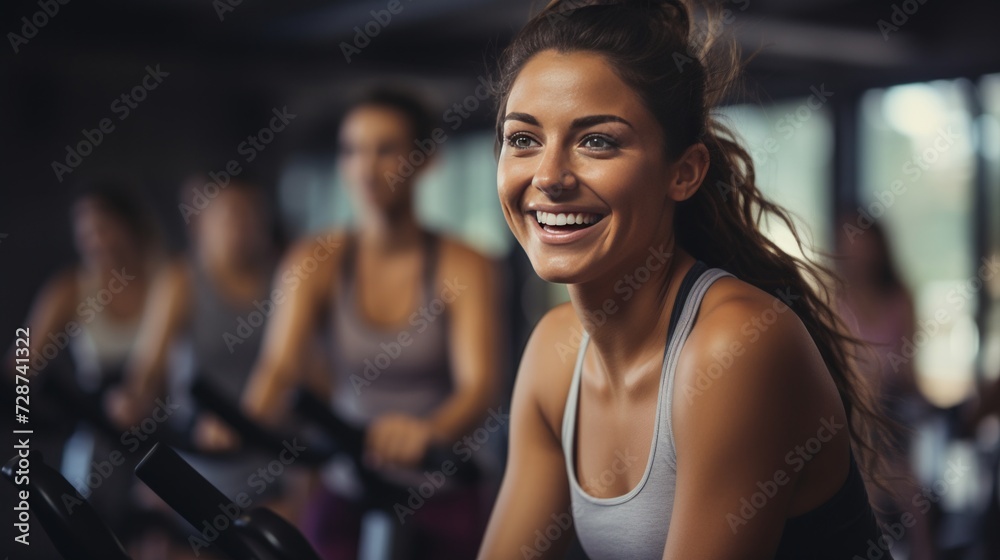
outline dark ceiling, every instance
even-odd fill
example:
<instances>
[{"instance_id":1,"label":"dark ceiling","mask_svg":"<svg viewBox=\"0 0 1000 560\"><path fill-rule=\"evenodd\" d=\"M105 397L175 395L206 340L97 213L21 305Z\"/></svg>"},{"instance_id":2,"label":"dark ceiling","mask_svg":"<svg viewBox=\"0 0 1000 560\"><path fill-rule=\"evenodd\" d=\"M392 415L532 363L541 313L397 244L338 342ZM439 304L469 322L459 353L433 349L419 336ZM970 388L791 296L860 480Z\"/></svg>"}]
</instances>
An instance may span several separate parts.
<instances>
[{"instance_id":1,"label":"dark ceiling","mask_svg":"<svg viewBox=\"0 0 1000 560\"><path fill-rule=\"evenodd\" d=\"M377 73L394 72L440 79L446 85L450 79L471 79L480 74L540 0L398 0L402 9L348 65L339 45L353 40L355 26L362 27L372 19L371 11L385 11L391 0L143 0L72 0L16 57L16 64L70 64L84 70L110 63L114 57L164 55L210 66L223 65L246 72L239 80L247 86L289 90L321 86L327 78L356 79ZM1000 71L1000 1L988 0L731 0L725 3L735 13L735 30L747 52L759 52L750 69L750 84L771 98L800 94L803 83L835 82L842 90L894 83ZM35 2L5 3L5 31L19 28L19 18L38 9ZM884 37L878 20L892 22L894 12L900 28Z\"/></svg>"}]
</instances>

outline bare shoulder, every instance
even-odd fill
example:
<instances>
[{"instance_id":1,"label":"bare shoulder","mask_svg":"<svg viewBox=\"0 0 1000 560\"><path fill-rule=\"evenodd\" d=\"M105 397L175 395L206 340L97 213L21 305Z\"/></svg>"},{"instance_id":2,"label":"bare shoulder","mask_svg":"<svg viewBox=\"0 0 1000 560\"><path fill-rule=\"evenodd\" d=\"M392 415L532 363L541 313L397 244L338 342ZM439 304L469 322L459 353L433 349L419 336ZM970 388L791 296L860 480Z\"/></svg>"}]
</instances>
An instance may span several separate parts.
<instances>
[{"instance_id":1,"label":"bare shoulder","mask_svg":"<svg viewBox=\"0 0 1000 560\"><path fill-rule=\"evenodd\" d=\"M42 286L41 293L47 297L51 297L59 299L64 298L73 298L79 289L79 279L80 269L76 266L70 266L60 270L46 280Z\"/></svg>"},{"instance_id":2,"label":"bare shoulder","mask_svg":"<svg viewBox=\"0 0 1000 560\"><path fill-rule=\"evenodd\" d=\"M280 283L295 286L304 285L312 294L327 289L335 279L334 271L338 269L347 246L349 232L337 228L313 233L302 237L293 243L283 256L278 272Z\"/></svg>"},{"instance_id":3,"label":"bare shoulder","mask_svg":"<svg viewBox=\"0 0 1000 560\"><path fill-rule=\"evenodd\" d=\"M523 354L518 376L518 384L523 385L522 389L530 392L554 435L560 438L562 420L576 359L584 332L583 327L570 303L564 303L548 311L537 324L530 337Z\"/></svg>"},{"instance_id":4,"label":"bare shoulder","mask_svg":"<svg viewBox=\"0 0 1000 560\"><path fill-rule=\"evenodd\" d=\"M53 310L60 317L71 317L76 308L76 303L79 298L80 289L79 282L79 269L76 265L59 270L43 284L35 299L36 308L42 307Z\"/></svg>"},{"instance_id":5,"label":"bare shoulder","mask_svg":"<svg viewBox=\"0 0 1000 560\"><path fill-rule=\"evenodd\" d=\"M177 289L192 282L195 266L190 259L182 256L177 256L165 259L156 269L156 277L160 282L164 282L173 289Z\"/></svg>"},{"instance_id":6,"label":"bare shoulder","mask_svg":"<svg viewBox=\"0 0 1000 560\"><path fill-rule=\"evenodd\" d=\"M465 243L452 237L438 234L440 240L439 264L436 276L437 291L443 294L453 294L463 296L452 300L454 302L469 302L496 307L499 282L498 271L495 262Z\"/></svg>"},{"instance_id":7,"label":"bare shoulder","mask_svg":"<svg viewBox=\"0 0 1000 560\"><path fill-rule=\"evenodd\" d=\"M803 300L802 295L786 290L771 294L738 279L726 277L716 281L705 295L696 320L682 352L676 373L674 402L681 414L697 408L722 412L745 406L749 409L773 408L792 420L816 410L837 410L840 406L839 396L825 363L807 328L796 313Z\"/></svg>"},{"instance_id":8,"label":"bare shoulder","mask_svg":"<svg viewBox=\"0 0 1000 560\"><path fill-rule=\"evenodd\" d=\"M761 341L765 345L780 341L808 342L812 340L795 311L802 299L802 295L793 292L789 289L768 293L744 281L731 277L723 277L715 282L703 298L691 336L719 343L731 342L733 338L751 345ZM790 335L792 339L783 339Z\"/></svg>"},{"instance_id":9,"label":"bare shoulder","mask_svg":"<svg viewBox=\"0 0 1000 560\"><path fill-rule=\"evenodd\" d=\"M329 229L304 235L295 241L286 252L284 259L286 263L295 258L303 259L310 257L325 261L330 257L339 258L345 250L350 233L346 230L340 229Z\"/></svg>"},{"instance_id":10,"label":"bare shoulder","mask_svg":"<svg viewBox=\"0 0 1000 560\"><path fill-rule=\"evenodd\" d=\"M440 240L440 251L442 267L447 271L458 273L464 272L473 274L477 272L490 271L494 265L494 261L471 246L456 238L445 234L436 234Z\"/></svg>"}]
</instances>

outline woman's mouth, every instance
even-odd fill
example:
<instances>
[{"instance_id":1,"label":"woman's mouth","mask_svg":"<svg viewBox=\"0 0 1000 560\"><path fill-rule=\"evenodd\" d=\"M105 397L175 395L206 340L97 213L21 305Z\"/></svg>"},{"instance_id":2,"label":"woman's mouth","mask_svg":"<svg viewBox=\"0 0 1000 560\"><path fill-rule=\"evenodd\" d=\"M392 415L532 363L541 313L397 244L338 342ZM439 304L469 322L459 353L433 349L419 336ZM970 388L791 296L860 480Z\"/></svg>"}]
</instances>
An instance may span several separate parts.
<instances>
[{"instance_id":1,"label":"woman's mouth","mask_svg":"<svg viewBox=\"0 0 1000 560\"><path fill-rule=\"evenodd\" d=\"M536 218L539 225L544 231L556 234L564 234L589 228L599 222L605 216L600 214L584 212L574 213L557 213L538 211L534 211Z\"/></svg>"}]
</instances>

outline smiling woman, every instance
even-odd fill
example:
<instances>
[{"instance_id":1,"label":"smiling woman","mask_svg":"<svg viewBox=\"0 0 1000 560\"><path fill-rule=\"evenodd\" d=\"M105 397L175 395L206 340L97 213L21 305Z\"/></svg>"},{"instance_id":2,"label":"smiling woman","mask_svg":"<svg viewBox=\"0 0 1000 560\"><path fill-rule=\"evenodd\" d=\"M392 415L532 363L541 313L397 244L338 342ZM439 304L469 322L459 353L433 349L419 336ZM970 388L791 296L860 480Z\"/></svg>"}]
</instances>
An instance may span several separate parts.
<instances>
[{"instance_id":1,"label":"smiling woman","mask_svg":"<svg viewBox=\"0 0 1000 560\"><path fill-rule=\"evenodd\" d=\"M820 289L829 272L814 263L788 255L760 232L760 218L767 215L795 228L783 210L760 195L749 153L711 113L738 74L738 52L718 26L719 5L707 1L552 1L529 22L502 56L497 84L498 195L507 222L541 279L568 285L571 301L550 311L537 326L524 352L514 394L510 455L503 484L479 558L560 557L573 531L546 532L553 520L570 512L581 544L592 560L611 558L851 558L883 545L863 481L880 483L880 464L873 447L883 432L883 421L851 361L857 341L849 337ZM652 251L666 255L662 266L642 268ZM643 281L625 294L618 289L643 269ZM706 14L706 30L692 25L694 13ZM577 355L575 363L564 360L567 345ZM615 458L634 455L640 459L623 464Z\"/></svg>"}]
</instances>

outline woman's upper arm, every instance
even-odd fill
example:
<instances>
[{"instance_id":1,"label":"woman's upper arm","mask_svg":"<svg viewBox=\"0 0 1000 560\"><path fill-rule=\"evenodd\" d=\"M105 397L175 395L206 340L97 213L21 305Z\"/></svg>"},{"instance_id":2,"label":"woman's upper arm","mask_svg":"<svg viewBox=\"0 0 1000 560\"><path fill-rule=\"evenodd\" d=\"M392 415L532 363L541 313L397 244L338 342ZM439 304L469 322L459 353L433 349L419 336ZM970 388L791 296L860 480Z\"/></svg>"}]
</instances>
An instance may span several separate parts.
<instances>
[{"instance_id":1,"label":"woman's upper arm","mask_svg":"<svg viewBox=\"0 0 1000 560\"><path fill-rule=\"evenodd\" d=\"M806 459L796 453L837 409L826 397L828 388L814 382L827 372L803 325L786 306L787 313L768 314L765 306L739 303L728 312L700 318L700 335L692 333L678 367L674 390L672 421L677 458L676 488L664 559L761 559L774 557ZM778 318L772 323L753 322L754 317ZM828 444L815 455L835 449L836 444Z\"/></svg>"},{"instance_id":2,"label":"woman's upper arm","mask_svg":"<svg viewBox=\"0 0 1000 560\"><path fill-rule=\"evenodd\" d=\"M48 281L36 297L31 307L27 320L27 325L31 330L31 356L39 355L42 345L50 341L49 334L54 334L60 329L64 329L73 318L76 304L76 283L75 270L67 270L57 275Z\"/></svg>"},{"instance_id":3,"label":"woman's upper arm","mask_svg":"<svg viewBox=\"0 0 1000 560\"><path fill-rule=\"evenodd\" d=\"M553 372L558 371L559 363L555 350L557 342L549 313L534 331L524 352L512 399L509 454L502 484L479 555L480 560L497 560L513 558L561 558L570 541L572 534L569 488L563 453L551 414L547 416L540 395L559 393L565 398L564 383L559 382ZM556 531L549 526L558 528L559 537L552 543L547 536ZM540 535L545 536L544 542L538 542Z\"/></svg>"},{"instance_id":4,"label":"woman's upper arm","mask_svg":"<svg viewBox=\"0 0 1000 560\"><path fill-rule=\"evenodd\" d=\"M274 419L274 406L280 406L295 382L306 377L298 370L308 365L302 358L310 350L318 318L332 289L331 283L337 255L330 253L323 244L309 238L289 250L275 274L270 293L274 310L266 325L261 348L243 396L243 403L248 412L254 417ZM319 265L307 274L303 265L311 259ZM327 256L322 261L317 255L317 250ZM343 245L337 241L332 244L335 248Z\"/></svg>"},{"instance_id":5,"label":"woman's upper arm","mask_svg":"<svg viewBox=\"0 0 1000 560\"><path fill-rule=\"evenodd\" d=\"M169 346L189 318L191 310L190 291L190 266L187 261L179 259L163 268L155 277L146 300L148 304L144 310L135 344L126 367L129 380L137 394L142 397L147 397L151 400L154 394L158 394L164 377Z\"/></svg>"},{"instance_id":6,"label":"woman's upper arm","mask_svg":"<svg viewBox=\"0 0 1000 560\"><path fill-rule=\"evenodd\" d=\"M449 328L451 361L456 390L470 390L481 394L485 397L491 396L499 386L499 340L502 335L502 325L498 319L500 311L498 303L499 293L495 267L488 259L464 247L454 246L454 265L447 272L454 270L454 274L445 274L442 280L442 291L437 295L444 301L452 300L450 307L451 328Z\"/></svg>"}]
</instances>

